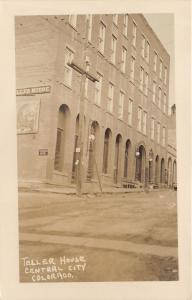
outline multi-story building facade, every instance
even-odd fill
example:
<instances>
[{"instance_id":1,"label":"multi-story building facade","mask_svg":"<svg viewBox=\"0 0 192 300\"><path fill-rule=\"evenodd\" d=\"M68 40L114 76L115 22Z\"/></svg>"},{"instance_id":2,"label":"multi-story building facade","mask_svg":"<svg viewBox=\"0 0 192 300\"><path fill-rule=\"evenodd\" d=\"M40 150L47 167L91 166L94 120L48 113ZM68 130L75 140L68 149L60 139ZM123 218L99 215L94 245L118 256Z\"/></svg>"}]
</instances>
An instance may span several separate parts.
<instances>
[{"instance_id":1,"label":"multi-story building facade","mask_svg":"<svg viewBox=\"0 0 192 300\"><path fill-rule=\"evenodd\" d=\"M16 76L18 119L18 175L21 182L25 181L63 185L74 183L76 176L76 168L78 161L79 112L81 89L81 79L82 75L67 64L73 61L84 69L84 60L88 61L86 69L98 79L95 83L87 78L85 82L83 144L84 142L83 163L83 182L94 182L99 174L102 184L122 186L139 184L143 185L149 183L156 186L163 186L167 185L168 151L168 105L169 83L169 56L166 50L143 16L139 14L122 14L120 15L90 15L38 16L16 17Z\"/></svg>"}]
</instances>

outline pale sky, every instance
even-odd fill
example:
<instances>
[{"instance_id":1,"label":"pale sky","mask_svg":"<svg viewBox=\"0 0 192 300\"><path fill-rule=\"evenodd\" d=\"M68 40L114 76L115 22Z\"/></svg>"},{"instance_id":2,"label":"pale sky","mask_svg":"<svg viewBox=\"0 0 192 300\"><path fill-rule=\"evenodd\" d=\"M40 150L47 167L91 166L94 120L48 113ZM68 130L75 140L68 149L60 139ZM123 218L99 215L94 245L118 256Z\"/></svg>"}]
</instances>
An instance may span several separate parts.
<instances>
[{"instance_id":1,"label":"pale sky","mask_svg":"<svg viewBox=\"0 0 192 300\"><path fill-rule=\"evenodd\" d=\"M172 14L158 14L154 13L156 14L144 14L144 15L147 20L149 24L157 35L169 54L170 56L170 76L169 81L170 79L169 86L169 104L172 105L175 103L174 94L174 15Z\"/></svg>"}]
</instances>

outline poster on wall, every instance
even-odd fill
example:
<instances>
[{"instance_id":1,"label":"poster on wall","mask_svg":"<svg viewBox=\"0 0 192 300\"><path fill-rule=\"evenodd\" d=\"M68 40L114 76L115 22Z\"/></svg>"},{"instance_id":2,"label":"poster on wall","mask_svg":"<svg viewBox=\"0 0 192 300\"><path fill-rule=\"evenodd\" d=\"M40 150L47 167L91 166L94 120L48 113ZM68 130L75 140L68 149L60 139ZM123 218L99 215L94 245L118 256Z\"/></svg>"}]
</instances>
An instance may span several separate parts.
<instances>
[{"instance_id":1,"label":"poster on wall","mask_svg":"<svg viewBox=\"0 0 192 300\"><path fill-rule=\"evenodd\" d=\"M3 111L0 123L9 125L2 133L1 164L2 176L2 195L1 268L0 286L2 290L2 300L154 300L188 300L190 292L189 283L189 231L189 175L188 134L184 127L190 125L189 104L189 44L190 28L189 3L181 1L158 2L158 9L154 1L143 0L143 4L124 1L123 6L114 1L113 8L106 2L94 2L93 8L87 6L87 2L81 0L66 4L44 0L39 8L30 0L30 7L26 4L5 2L0 13L0 29L8 34L2 36L1 62L6 71L3 75L2 99ZM182 48L179 42L181 36L186 39ZM187 76L183 79L182 70Z\"/></svg>"}]
</instances>

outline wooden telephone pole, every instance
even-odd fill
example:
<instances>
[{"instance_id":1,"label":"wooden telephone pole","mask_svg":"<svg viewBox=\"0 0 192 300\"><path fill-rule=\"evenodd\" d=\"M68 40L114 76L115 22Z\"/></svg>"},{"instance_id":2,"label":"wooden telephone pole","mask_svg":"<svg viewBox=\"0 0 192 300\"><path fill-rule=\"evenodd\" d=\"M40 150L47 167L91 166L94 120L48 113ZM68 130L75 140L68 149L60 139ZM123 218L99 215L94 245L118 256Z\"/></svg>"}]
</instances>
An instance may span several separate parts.
<instances>
[{"instance_id":1,"label":"wooden telephone pole","mask_svg":"<svg viewBox=\"0 0 192 300\"><path fill-rule=\"evenodd\" d=\"M82 191L83 175L83 164L82 166L83 159L84 139L84 108L85 88L85 84L86 78L87 78L93 82L99 81L98 80L95 76L88 72L86 67L89 63L87 59L88 39L88 20L86 20L86 24L85 41L83 51L83 60L84 66L82 67L77 64L73 61L70 63L68 63L69 66L82 75L81 78L80 99L79 123L78 142L78 147L75 149L76 153L79 153L78 160L76 161L77 171L76 185L77 195L81 196Z\"/></svg>"}]
</instances>

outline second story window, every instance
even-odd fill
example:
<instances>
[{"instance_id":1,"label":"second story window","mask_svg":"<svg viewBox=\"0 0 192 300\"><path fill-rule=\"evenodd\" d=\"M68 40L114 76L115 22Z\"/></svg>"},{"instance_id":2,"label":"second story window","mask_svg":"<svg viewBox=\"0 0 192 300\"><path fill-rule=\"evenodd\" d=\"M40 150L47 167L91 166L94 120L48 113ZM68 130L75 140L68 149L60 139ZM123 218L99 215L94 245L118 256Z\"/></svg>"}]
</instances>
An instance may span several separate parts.
<instances>
[{"instance_id":1,"label":"second story window","mask_svg":"<svg viewBox=\"0 0 192 300\"><path fill-rule=\"evenodd\" d=\"M136 43L137 33L137 27L135 23L133 21L132 36L133 34L132 44L135 48L136 47Z\"/></svg>"},{"instance_id":2,"label":"second story window","mask_svg":"<svg viewBox=\"0 0 192 300\"><path fill-rule=\"evenodd\" d=\"M88 96L88 92L89 80L86 76L85 83L85 87L84 94L87 99ZM86 71L88 72L90 68L90 67L89 63L86 67Z\"/></svg>"},{"instance_id":3,"label":"second story window","mask_svg":"<svg viewBox=\"0 0 192 300\"><path fill-rule=\"evenodd\" d=\"M115 36L113 35L112 34L111 45L111 62L115 64L116 58L116 50L117 40Z\"/></svg>"},{"instance_id":4,"label":"second story window","mask_svg":"<svg viewBox=\"0 0 192 300\"><path fill-rule=\"evenodd\" d=\"M162 145L165 146L166 142L166 129L167 128L163 127L162 134Z\"/></svg>"},{"instance_id":5,"label":"second story window","mask_svg":"<svg viewBox=\"0 0 192 300\"><path fill-rule=\"evenodd\" d=\"M100 21L99 36L99 51L102 53L104 53L105 39L105 33L106 29L105 25L101 22Z\"/></svg>"},{"instance_id":6,"label":"second story window","mask_svg":"<svg viewBox=\"0 0 192 300\"><path fill-rule=\"evenodd\" d=\"M128 34L128 14L124 14L123 19L123 33L127 38Z\"/></svg>"},{"instance_id":7,"label":"second story window","mask_svg":"<svg viewBox=\"0 0 192 300\"><path fill-rule=\"evenodd\" d=\"M126 61L127 51L125 47L122 47L121 62L121 70L124 74L125 73L126 67Z\"/></svg>"},{"instance_id":8,"label":"second story window","mask_svg":"<svg viewBox=\"0 0 192 300\"><path fill-rule=\"evenodd\" d=\"M155 81L153 81L152 92L153 92L152 95L152 100L155 104L156 100L156 87L157 85Z\"/></svg>"},{"instance_id":9,"label":"second story window","mask_svg":"<svg viewBox=\"0 0 192 300\"><path fill-rule=\"evenodd\" d=\"M133 106L133 100L129 99L128 106L128 124L131 125L132 125L132 120Z\"/></svg>"},{"instance_id":10,"label":"second story window","mask_svg":"<svg viewBox=\"0 0 192 300\"><path fill-rule=\"evenodd\" d=\"M140 107L138 107L138 112L137 110L138 118L138 123L137 127L138 131L142 132L141 131L142 127L142 108Z\"/></svg>"},{"instance_id":11,"label":"second story window","mask_svg":"<svg viewBox=\"0 0 192 300\"><path fill-rule=\"evenodd\" d=\"M155 130L155 120L153 117L151 120L151 125L150 136L152 140L154 140Z\"/></svg>"},{"instance_id":12,"label":"second story window","mask_svg":"<svg viewBox=\"0 0 192 300\"><path fill-rule=\"evenodd\" d=\"M98 73L97 74L98 81L95 83L95 104L100 105L101 101L101 97L102 81L102 75Z\"/></svg>"},{"instance_id":13,"label":"second story window","mask_svg":"<svg viewBox=\"0 0 192 300\"><path fill-rule=\"evenodd\" d=\"M148 89L149 81L149 77L148 73L145 73L145 84L144 88L145 86L144 92L147 97L148 94Z\"/></svg>"},{"instance_id":14,"label":"second story window","mask_svg":"<svg viewBox=\"0 0 192 300\"><path fill-rule=\"evenodd\" d=\"M147 112L143 111L143 128L142 132L145 134L146 134L147 128Z\"/></svg>"},{"instance_id":15,"label":"second story window","mask_svg":"<svg viewBox=\"0 0 192 300\"><path fill-rule=\"evenodd\" d=\"M154 52L153 63L153 69L155 73L157 70L157 61L158 57L156 52Z\"/></svg>"},{"instance_id":16,"label":"second story window","mask_svg":"<svg viewBox=\"0 0 192 300\"><path fill-rule=\"evenodd\" d=\"M131 67L130 78L132 82L134 82L135 72L135 57L132 56L131 59Z\"/></svg>"},{"instance_id":17,"label":"second story window","mask_svg":"<svg viewBox=\"0 0 192 300\"><path fill-rule=\"evenodd\" d=\"M109 83L108 94L107 109L107 111L112 112L113 110L113 103L114 91L114 87L112 83Z\"/></svg>"},{"instance_id":18,"label":"second story window","mask_svg":"<svg viewBox=\"0 0 192 300\"><path fill-rule=\"evenodd\" d=\"M77 15L69 15L69 23L74 27L76 27L77 21Z\"/></svg>"},{"instance_id":19,"label":"second story window","mask_svg":"<svg viewBox=\"0 0 192 300\"><path fill-rule=\"evenodd\" d=\"M141 91L143 91L144 83L144 70L141 66L140 71L140 87L139 87Z\"/></svg>"},{"instance_id":20,"label":"second story window","mask_svg":"<svg viewBox=\"0 0 192 300\"><path fill-rule=\"evenodd\" d=\"M87 16L87 31L88 41L91 41L92 35L92 15L90 14L88 15Z\"/></svg>"},{"instance_id":21,"label":"second story window","mask_svg":"<svg viewBox=\"0 0 192 300\"><path fill-rule=\"evenodd\" d=\"M123 119L123 115L124 101L124 93L120 91L120 93L118 105L118 117L119 119Z\"/></svg>"},{"instance_id":22,"label":"second story window","mask_svg":"<svg viewBox=\"0 0 192 300\"><path fill-rule=\"evenodd\" d=\"M72 68L67 64L70 63L71 63L73 59L74 55L73 51L68 48L66 48L65 53L65 59L64 76L64 81L67 86L71 86L72 82L72 72L73 74Z\"/></svg>"}]
</instances>

